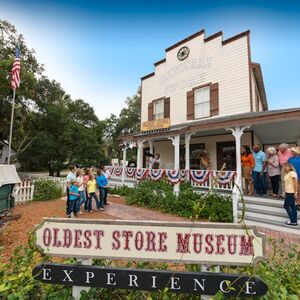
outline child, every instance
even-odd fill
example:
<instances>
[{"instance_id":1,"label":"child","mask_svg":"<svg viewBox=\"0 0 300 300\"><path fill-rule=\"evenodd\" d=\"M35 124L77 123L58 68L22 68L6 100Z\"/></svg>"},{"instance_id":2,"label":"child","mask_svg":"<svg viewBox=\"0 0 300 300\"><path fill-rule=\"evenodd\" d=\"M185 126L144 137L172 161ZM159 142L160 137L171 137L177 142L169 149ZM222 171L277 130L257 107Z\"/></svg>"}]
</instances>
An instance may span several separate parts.
<instances>
[{"instance_id":1,"label":"child","mask_svg":"<svg viewBox=\"0 0 300 300\"><path fill-rule=\"evenodd\" d=\"M77 179L79 195L78 205L77 210L79 213L80 215L82 212L80 210L82 204L84 203L86 207L86 201L87 201L85 184L83 174L84 176L84 172L82 169L78 169L80 170L77 170Z\"/></svg>"},{"instance_id":2,"label":"child","mask_svg":"<svg viewBox=\"0 0 300 300\"><path fill-rule=\"evenodd\" d=\"M92 174L90 174L89 177L89 179L87 183L87 193L88 197L87 210L90 212L92 212L92 198L94 198L96 202L96 207L101 210L100 207L99 201L96 194L97 184L95 178L96 177Z\"/></svg>"},{"instance_id":3,"label":"child","mask_svg":"<svg viewBox=\"0 0 300 300\"><path fill-rule=\"evenodd\" d=\"M285 197L284 208L285 208L290 219L289 223L288 221L284 222L285 225L293 226L297 226L297 211L296 207L295 202L298 196L298 182L297 175L292 165L288 163L287 162L284 166L284 175L285 193Z\"/></svg>"},{"instance_id":4,"label":"child","mask_svg":"<svg viewBox=\"0 0 300 300\"><path fill-rule=\"evenodd\" d=\"M79 194L77 184L77 180L72 179L71 184L69 191L69 202L67 216L69 219L71 216L72 211L75 217L76 215L77 217L78 209L77 211L78 203L77 205L78 201Z\"/></svg>"},{"instance_id":5,"label":"child","mask_svg":"<svg viewBox=\"0 0 300 300\"><path fill-rule=\"evenodd\" d=\"M97 173L98 175L96 179L99 190L100 196L100 210L104 210L104 204L106 201L107 189L108 185L108 181L105 175L104 174L104 169L98 169Z\"/></svg>"}]
</instances>

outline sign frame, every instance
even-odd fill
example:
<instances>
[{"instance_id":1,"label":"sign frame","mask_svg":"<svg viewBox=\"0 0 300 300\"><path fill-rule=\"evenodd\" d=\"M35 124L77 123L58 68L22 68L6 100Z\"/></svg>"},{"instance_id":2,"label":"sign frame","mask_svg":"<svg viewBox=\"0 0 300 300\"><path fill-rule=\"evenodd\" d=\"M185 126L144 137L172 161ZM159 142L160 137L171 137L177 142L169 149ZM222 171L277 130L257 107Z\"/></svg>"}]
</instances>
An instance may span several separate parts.
<instances>
[{"instance_id":1,"label":"sign frame","mask_svg":"<svg viewBox=\"0 0 300 300\"><path fill-rule=\"evenodd\" d=\"M118 220L81 219L55 218L44 218L43 222L36 231L36 234L40 231L47 222L53 223L66 224L66 226L69 224L87 224L92 226L93 224L98 225L109 225L120 226L124 225L131 226L156 226L162 229L168 227L178 227L186 229L202 228L214 230L215 229L228 229L226 230L236 229L243 230L245 234L247 234L252 231L255 237L261 238L261 242L260 246L262 255L254 257L251 261L246 263L233 261L227 262L222 261L222 256L219 256L220 260L214 255L215 260L211 261L199 260L194 260L170 259L135 257L121 256L100 256L80 254L50 253L44 250L42 246L39 243L38 239L36 239L36 246L50 256L61 257L92 258L99 258L113 260L134 260L143 261L170 262L186 264L196 264L219 265L248 265L264 259L266 248L266 244L265 235L256 231L256 226L248 226L245 228L243 224L225 223L214 223L186 222L152 221Z\"/></svg>"}]
</instances>

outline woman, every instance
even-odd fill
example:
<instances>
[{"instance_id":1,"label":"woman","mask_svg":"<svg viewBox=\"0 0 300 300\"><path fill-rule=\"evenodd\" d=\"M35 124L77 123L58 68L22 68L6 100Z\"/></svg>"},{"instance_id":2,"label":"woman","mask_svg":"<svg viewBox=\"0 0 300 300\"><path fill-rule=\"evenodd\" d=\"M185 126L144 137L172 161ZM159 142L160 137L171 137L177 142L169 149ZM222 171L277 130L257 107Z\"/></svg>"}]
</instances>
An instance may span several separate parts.
<instances>
[{"instance_id":1,"label":"woman","mask_svg":"<svg viewBox=\"0 0 300 300\"><path fill-rule=\"evenodd\" d=\"M242 177L244 178L245 182L245 194L253 195L253 186L252 171L255 165L254 157L253 156L249 146L243 146L241 150L242 154L241 156L242 172Z\"/></svg>"},{"instance_id":2,"label":"woman","mask_svg":"<svg viewBox=\"0 0 300 300\"><path fill-rule=\"evenodd\" d=\"M77 210L79 213L80 214L82 213L80 209L82 204L84 203L86 207L87 204L86 203L87 199L86 194L86 184L84 181L84 170L82 169L78 169L77 172L77 180L79 195L78 206Z\"/></svg>"},{"instance_id":3,"label":"woman","mask_svg":"<svg viewBox=\"0 0 300 300\"><path fill-rule=\"evenodd\" d=\"M278 197L279 186L280 170L279 159L276 153L276 151L275 147L268 147L266 152L267 154L266 164L267 168L267 172L270 179L272 188L272 192L271 196L274 198Z\"/></svg>"},{"instance_id":4,"label":"woman","mask_svg":"<svg viewBox=\"0 0 300 300\"><path fill-rule=\"evenodd\" d=\"M199 153L200 165L200 170L208 170L209 168L209 158L208 151L205 149L204 149Z\"/></svg>"},{"instance_id":5,"label":"woman","mask_svg":"<svg viewBox=\"0 0 300 300\"><path fill-rule=\"evenodd\" d=\"M297 211L296 207L295 202L298 196L298 180L297 175L294 168L293 167L290 163L286 163L284 167L284 172L285 194L285 198L284 207L286 210L290 220L283 223L286 225L291 226L297 226Z\"/></svg>"}]
</instances>

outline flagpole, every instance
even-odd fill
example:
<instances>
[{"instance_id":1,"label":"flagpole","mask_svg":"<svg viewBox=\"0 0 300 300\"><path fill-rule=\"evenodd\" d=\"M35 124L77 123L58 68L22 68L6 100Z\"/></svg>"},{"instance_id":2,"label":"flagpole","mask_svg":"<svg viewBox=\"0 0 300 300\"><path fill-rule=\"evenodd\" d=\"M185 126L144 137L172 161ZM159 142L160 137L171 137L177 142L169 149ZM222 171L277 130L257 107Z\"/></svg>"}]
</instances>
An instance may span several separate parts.
<instances>
[{"instance_id":1,"label":"flagpole","mask_svg":"<svg viewBox=\"0 0 300 300\"><path fill-rule=\"evenodd\" d=\"M8 157L8 165L10 164L11 152L12 135L13 127L14 112L15 102L15 98L16 90L14 87L13 92L12 107L11 116L10 131L9 140Z\"/></svg>"}]
</instances>

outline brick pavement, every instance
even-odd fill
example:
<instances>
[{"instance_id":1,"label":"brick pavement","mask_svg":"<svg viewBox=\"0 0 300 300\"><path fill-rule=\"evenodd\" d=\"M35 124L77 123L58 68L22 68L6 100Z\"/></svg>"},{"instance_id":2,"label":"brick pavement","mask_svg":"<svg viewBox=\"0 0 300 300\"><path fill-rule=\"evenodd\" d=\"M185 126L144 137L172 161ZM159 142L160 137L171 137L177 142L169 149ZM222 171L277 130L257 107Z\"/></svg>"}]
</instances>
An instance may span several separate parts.
<instances>
[{"instance_id":1,"label":"brick pavement","mask_svg":"<svg viewBox=\"0 0 300 300\"><path fill-rule=\"evenodd\" d=\"M191 222L191 220L186 218L180 217L165 213L163 213L149 209L140 207L126 205L113 202L113 199L111 199L110 204L105 209L105 213L119 219L134 220L144 220L167 221L180 221ZM269 229L261 227L257 227L258 231L265 234L267 238L271 238L277 240L283 239L286 245L292 244L296 244L300 248L300 235L284 232ZM267 252L270 246L267 242Z\"/></svg>"}]
</instances>

